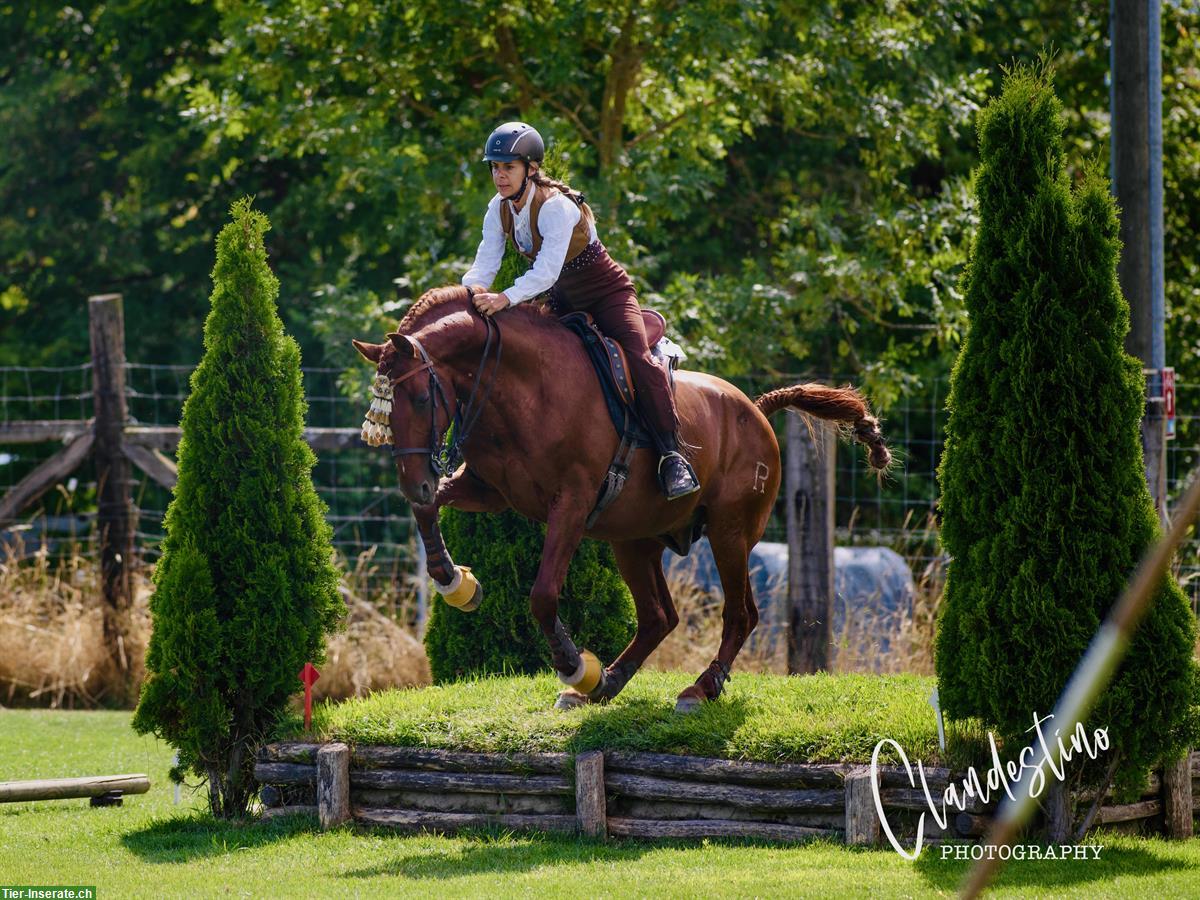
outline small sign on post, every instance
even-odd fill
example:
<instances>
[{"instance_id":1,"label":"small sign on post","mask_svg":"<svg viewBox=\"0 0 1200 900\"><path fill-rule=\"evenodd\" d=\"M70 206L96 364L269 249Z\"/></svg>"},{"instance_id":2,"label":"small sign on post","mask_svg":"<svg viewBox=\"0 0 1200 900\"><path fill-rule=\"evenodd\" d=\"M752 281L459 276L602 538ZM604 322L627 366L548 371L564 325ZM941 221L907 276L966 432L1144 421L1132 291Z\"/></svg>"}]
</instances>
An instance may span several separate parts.
<instances>
[{"instance_id":1,"label":"small sign on post","mask_svg":"<svg viewBox=\"0 0 1200 900\"><path fill-rule=\"evenodd\" d=\"M1162 370L1162 390L1166 428L1165 436L1168 440L1176 438L1176 410L1175 371L1173 367L1167 367Z\"/></svg>"},{"instance_id":2,"label":"small sign on post","mask_svg":"<svg viewBox=\"0 0 1200 900\"><path fill-rule=\"evenodd\" d=\"M312 687L320 676L319 671L310 663L306 663L299 676L305 687L304 712L304 727L306 732L311 730L312 692Z\"/></svg>"}]
</instances>

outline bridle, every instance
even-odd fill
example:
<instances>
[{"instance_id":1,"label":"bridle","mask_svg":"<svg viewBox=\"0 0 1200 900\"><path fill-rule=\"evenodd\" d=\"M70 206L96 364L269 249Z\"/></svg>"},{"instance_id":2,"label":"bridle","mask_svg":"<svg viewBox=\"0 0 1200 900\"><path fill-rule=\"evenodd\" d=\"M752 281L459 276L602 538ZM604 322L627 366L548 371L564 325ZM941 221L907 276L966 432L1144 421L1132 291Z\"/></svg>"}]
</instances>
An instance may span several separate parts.
<instances>
[{"instance_id":1,"label":"bridle","mask_svg":"<svg viewBox=\"0 0 1200 900\"><path fill-rule=\"evenodd\" d=\"M447 397L432 360L420 341L411 335L407 337L419 354L422 364L415 369L390 380L394 401L395 391L399 384L423 372L427 372L430 401L430 444L425 447L391 448L392 457L415 454L429 454L432 471L439 477L456 470L462 459L462 447L469 438L486 404L497 377L502 355L502 340L498 324L490 316L482 316L488 334L467 403L457 402L452 416ZM437 428L437 414L439 406L445 411L448 424L453 426L453 438L447 447L444 433ZM485 371L494 344L495 351L490 380L485 378ZM480 386L486 379L487 383L480 396Z\"/></svg>"}]
</instances>

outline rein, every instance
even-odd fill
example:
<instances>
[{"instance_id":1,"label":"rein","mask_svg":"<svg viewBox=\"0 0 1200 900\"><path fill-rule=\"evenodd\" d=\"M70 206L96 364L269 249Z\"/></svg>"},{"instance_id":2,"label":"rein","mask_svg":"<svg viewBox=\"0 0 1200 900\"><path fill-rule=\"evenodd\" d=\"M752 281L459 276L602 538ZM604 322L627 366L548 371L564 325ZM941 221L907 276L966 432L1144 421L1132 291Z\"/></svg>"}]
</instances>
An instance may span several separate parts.
<instances>
[{"instance_id":1,"label":"rein","mask_svg":"<svg viewBox=\"0 0 1200 900\"><path fill-rule=\"evenodd\" d=\"M502 355L502 340L498 324L487 315L483 319L488 332L474 382L465 405L460 401L456 401L454 415L450 413L448 400L431 358L423 346L414 336L407 339L415 346L422 360L422 366L390 380L393 396L397 385L423 372L427 372L430 398L430 442L428 447L391 448L392 457L414 454L429 454L431 467L439 477L455 470L462 458L462 447L469 438L489 398L498 374ZM445 410L447 419L453 426L453 438L448 447L445 443L445 436L437 427L437 412L439 404ZM484 377L494 344L495 352L490 380ZM487 383L480 396L479 387L486 379Z\"/></svg>"}]
</instances>

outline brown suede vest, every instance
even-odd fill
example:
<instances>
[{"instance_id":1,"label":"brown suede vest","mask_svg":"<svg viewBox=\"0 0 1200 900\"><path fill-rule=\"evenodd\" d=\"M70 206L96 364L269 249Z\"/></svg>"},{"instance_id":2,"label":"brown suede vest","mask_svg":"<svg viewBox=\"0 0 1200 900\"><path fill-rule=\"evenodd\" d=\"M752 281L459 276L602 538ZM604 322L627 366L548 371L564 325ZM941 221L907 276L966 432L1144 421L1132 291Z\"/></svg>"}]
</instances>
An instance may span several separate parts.
<instances>
[{"instance_id":1,"label":"brown suede vest","mask_svg":"<svg viewBox=\"0 0 1200 900\"><path fill-rule=\"evenodd\" d=\"M502 201L500 205L500 215L502 230L514 247L532 262L537 256L542 246L542 237L538 228L538 217L541 206L559 192L555 188L536 185L530 182L529 187L534 189L529 201L530 228L532 237L532 253L525 253L514 238L515 223L509 202ZM564 262L572 260L587 247L590 241L590 225L594 217L587 204L583 203L580 207L582 215L573 230Z\"/></svg>"}]
</instances>

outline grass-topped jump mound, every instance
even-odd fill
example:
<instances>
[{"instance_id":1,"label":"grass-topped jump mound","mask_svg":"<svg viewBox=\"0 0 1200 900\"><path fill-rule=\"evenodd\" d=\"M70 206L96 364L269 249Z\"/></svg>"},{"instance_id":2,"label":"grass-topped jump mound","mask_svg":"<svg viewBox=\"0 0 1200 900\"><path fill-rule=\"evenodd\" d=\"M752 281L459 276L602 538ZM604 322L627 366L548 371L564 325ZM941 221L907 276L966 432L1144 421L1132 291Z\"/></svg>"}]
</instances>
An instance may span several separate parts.
<instances>
[{"instance_id":1,"label":"grass-topped jump mound","mask_svg":"<svg viewBox=\"0 0 1200 900\"><path fill-rule=\"evenodd\" d=\"M954 765L969 761L978 743L973 735L949 735L948 754L939 753L935 715L928 702L934 680L917 676L827 675L792 677L735 673L724 697L687 716L674 712L674 696L693 679L693 675L645 671L611 704L566 711L551 709L561 685L552 675L489 678L415 690L386 692L314 710L313 733L304 737L297 723L280 737L481 752L582 752L588 750L630 750L773 762L869 762L876 743L887 737L901 744L911 761Z\"/></svg>"}]
</instances>

